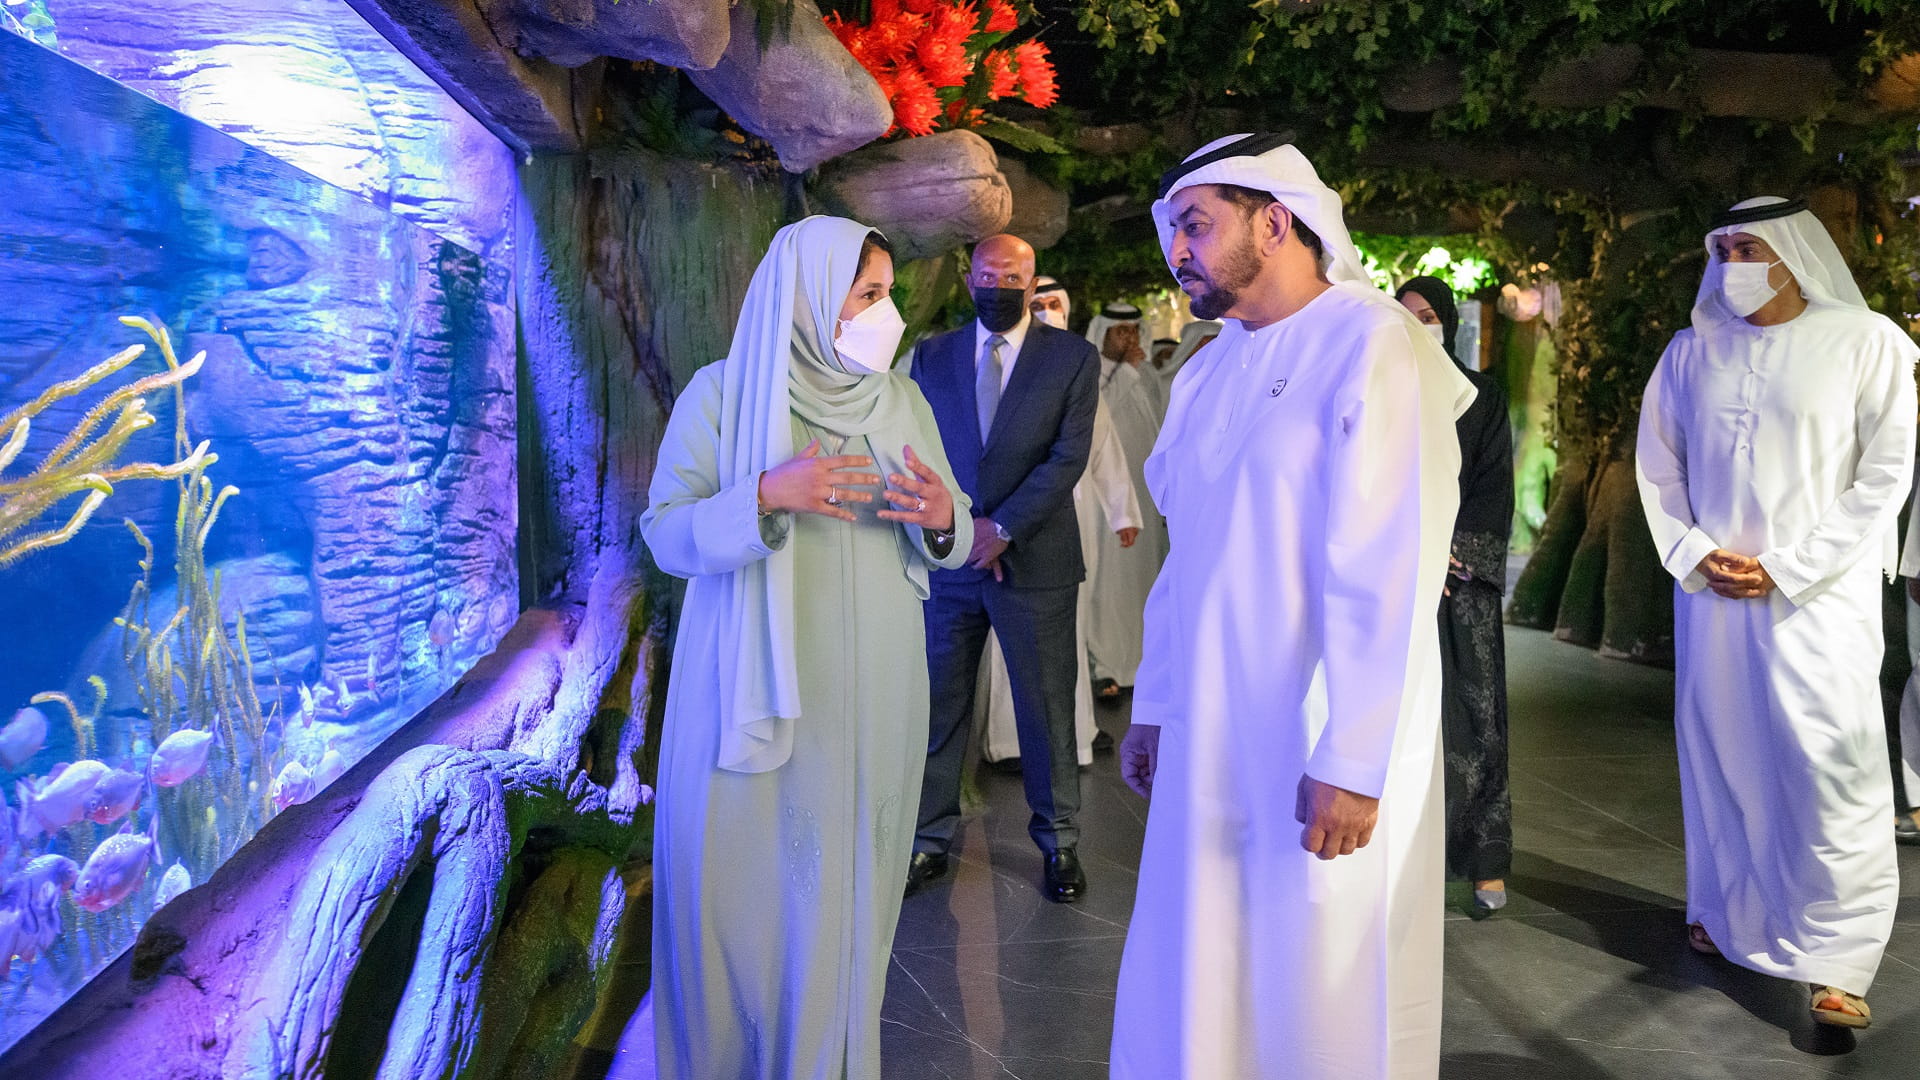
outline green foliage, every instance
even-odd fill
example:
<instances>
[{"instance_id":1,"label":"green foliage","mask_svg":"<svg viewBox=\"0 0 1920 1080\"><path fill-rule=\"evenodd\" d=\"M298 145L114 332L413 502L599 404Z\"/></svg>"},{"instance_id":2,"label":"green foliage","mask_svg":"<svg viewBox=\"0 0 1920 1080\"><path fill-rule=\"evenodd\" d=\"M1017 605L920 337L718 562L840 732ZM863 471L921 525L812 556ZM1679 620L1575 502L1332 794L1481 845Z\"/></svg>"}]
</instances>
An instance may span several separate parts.
<instances>
[{"instance_id":1,"label":"green foliage","mask_svg":"<svg viewBox=\"0 0 1920 1080\"><path fill-rule=\"evenodd\" d=\"M1459 296L1467 296L1500 283L1493 264L1476 237L1462 235L1409 237L1373 235L1355 232L1352 237L1373 284L1389 292L1412 276L1429 275L1440 278Z\"/></svg>"},{"instance_id":2,"label":"green foliage","mask_svg":"<svg viewBox=\"0 0 1920 1080\"><path fill-rule=\"evenodd\" d=\"M1080 28L1092 34L1097 44L1104 48L1114 48L1123 39L1140 52L1151 56L1167 41L1160 27L1168 20L1180 18L1181 10L1176 0L1088 0L1080 4L1077 19Z\"/></svg>"},{"instance_id":3,"label":"green foliage","mask_svg":"<svg viewBox=\"0 0 1920 1080\"><path fill-rule=\"evenodd\" d=\"M604 95L604 117L596 138L599 147L612 150L638 148L672 158L750 166L755 172L771 176L781 173L776 152L763 140L745 131L693 88L684 75L675 69L642 61L607 72L608 93Z\"/></svg>"},{"instance_id":4,"label":"green foliage","mask_svg":"<svg viewBox=\"0 0 1920 1080\"><path fill-rule=\"evenodd\" d=\"M1876 307L1896 317L1920 306L1910 274L1920 263L1920 230L1899 164L1918 149L1912 117L1873 114L1858 107L1868 83L1890 60L1920 50L1920 5L1882 0L1630 0L1551 3L1477 0L1188 0L1176 9L1160 0L1077 0L1079 21L1111 50L1097 75L1099 102L1075 101L1099 119L1147 119L1158 134L1151 149L1121 160L1040 162L1035 172L1069 189L1080 208L1068 237L1045 257L1050 268L1110 293L1161 286L1166 278L1143 209L1158 173L1206 139L1237 131L1286 131L1337 189L1384 271L1424 233L1470 231L1476 252L1509 281L1550 277L1562 283L1566 314L1554 333L1562 364L1558 427L1565 450L1615 454L1630 435L1646 377L1671 334L1684 325L1701 268L1701 239L1710 213L1750 193L1823 191L1858 201L1860 223L1848 253L1857 279ZM1840 85L1793 122L1727 119L1647 103L1692 100L1700 74L1684 57L1695 47L1832 56ZM1611 91L1576 109L1543 104L1532 95L1543 71L1608 46L1638 65ZM1410 87L1443 104L1429 112L1393 112L1386 103Z\"/></svg>"},{"instance_id":5,"label":"green foliage","mask_svg":"<svg viewBox=\"0 0 1920 1080\"><path fill-rule=\"evenodd\" d=\"M1171 287L1172 279L1150 221L1139 217L1108 223L1090 220L1077 223L1056 246L1040 253L1039 272L1053 276L1065 283L1083 313L1088 304L1116 300L1134 300Z\"/></svg>"},{"instance_id":6,"label":"green foliage","mask_svg":"<svg viewBox=\"0 0 1920 1080\"><path fill-rule=\"evenodd\" d=\"M1002 143L1016 150L1051 155L1066 155L1068 150L1051 136L1016 122L988 114L972 130L981 135Z\"/></svg>"}]
</instances>

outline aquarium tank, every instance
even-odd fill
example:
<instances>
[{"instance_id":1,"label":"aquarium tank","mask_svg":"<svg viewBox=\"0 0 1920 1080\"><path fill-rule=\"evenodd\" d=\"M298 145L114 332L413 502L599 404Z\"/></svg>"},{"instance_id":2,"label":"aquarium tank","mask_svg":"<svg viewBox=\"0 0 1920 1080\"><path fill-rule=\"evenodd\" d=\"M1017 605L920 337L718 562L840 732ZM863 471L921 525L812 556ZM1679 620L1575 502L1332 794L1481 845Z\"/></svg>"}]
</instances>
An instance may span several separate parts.
<instances>
[{"instance_id":1,"label":"aquarium tank","mask_svg":"<svg viewBox=\"0 0 1920 1080\"><path fill-rule=\"evenodd\" d=\"M489 653L518 616L514 464L513 154L339 0L248 0L247 4L5 0L0 12L0 330L0 1049L7 1047L131 944L148 915L209 875L278 813L315 796Z\"/></svg>"}]
</instances>

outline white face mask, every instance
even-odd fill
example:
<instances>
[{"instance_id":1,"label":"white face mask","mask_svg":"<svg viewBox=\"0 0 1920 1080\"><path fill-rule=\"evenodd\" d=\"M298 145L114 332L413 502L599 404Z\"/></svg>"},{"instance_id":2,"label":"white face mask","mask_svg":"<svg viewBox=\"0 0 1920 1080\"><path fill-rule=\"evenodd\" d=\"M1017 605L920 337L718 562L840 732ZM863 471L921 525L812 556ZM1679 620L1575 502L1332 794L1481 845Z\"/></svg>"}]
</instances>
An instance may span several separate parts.
<instances>
[{"instance_id":1,"label":"white face mask","mask_svg":"<svg viewBox=\"0 0 1920 1080\"><path fill-rule=\"evenodd\" d=\"M1421 323L1423 329L1438 343L1444 348L1446 344L1445 328L1443 324L1435 323Z\"/></svg>"},{"instance_id":2,"label":"white face mask","mask_svg":"<svg viewBox=\"0 0 1920 1080\"><path fill-rule=\"evenodd\" d=\"M1049 308L1044 308L1033 311L1034 318L1057 329L1067 330L1067 315L1064 310Z\"/></svg>"},{"instance_id":3,"label":"white face mask","mask_svg":"<svg viewBox=\"0 0 1920 1080\"><path fill-rule=\"evenodd\" d=\"M1734 314L1744 318L1755 313L1772 299L1780 290L1769 283L1770 270L1781 262L1763 264L1752 262L1727 262L1719 264L1721 275L1720 290L1725 301Z\"/></svg>"},{"instance_id":4,"label":"white face mask","mask_svg":"<svg viewBox=\"0 0 1920 1080\"><path fill-rule=\"evenodd\" d=\"M891 369L906 327L892 299L888 297L866 308L851 320L839 320L834 345L837 353L851 374L859 375L883 374Z\"/></svg>"}]
</instances>

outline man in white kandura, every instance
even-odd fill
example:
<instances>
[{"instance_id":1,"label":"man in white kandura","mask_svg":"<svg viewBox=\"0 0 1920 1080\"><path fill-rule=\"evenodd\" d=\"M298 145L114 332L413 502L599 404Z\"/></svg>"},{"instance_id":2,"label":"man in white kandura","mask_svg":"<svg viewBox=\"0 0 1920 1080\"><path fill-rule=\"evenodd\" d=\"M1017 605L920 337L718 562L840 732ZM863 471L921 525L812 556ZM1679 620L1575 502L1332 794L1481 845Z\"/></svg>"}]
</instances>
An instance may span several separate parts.
<instances>
[{"instance_id":1,"label":"man in white kandura","mask_svg":"<svg viewBox=\"0 0 1920 1080\"><path fill-rule=\"evenodd\" d=\"M1340 199L1282 136L1236 136L1205 146L1165 178L1153 211L1167 259L1199 318L1226 318L1221 336L1180 371L1147 479L1170 527L1171 551L1146 607L1148 641L1121 754L1123 777L1151 800L1137 895L1119 979L1111 1072L1118 1080L1433 1080L1439 1069L1444 853L1439 747L1441 677L1435 624L1457 505L1460 452L1453 422L1474 392L1438 343L1390 296L1371 287L1342 220Z\"/></svg>"},{"instance_id":2,"label":"man in white kandura","mask_svg":"<svg viewBox=\"0 0 1920 1080\"><path fill-rule=\"evenodd\" d=\"M1907 535L1898 572L1906 580L1904 606L1909 658L1913 669L1905 685L1898 711L1900 752L1894 767L1900 771L1907 806L1897 806L1894 827L1896 842L1903 845L1920 845L1920 519L1910 514ZM1920 493L1916 494L1915 506L1920 508Z\"/></svg>"},{"instance_id":3,"label":"man in white kandura","mask_svg":"<svg viewBox=\"0 0 1920 1080\"><path fill-rule=\"evenodd\" d=\"M1094 710L1087 645L1092 585L1096 578L1101 535L1110 530L1121 548L1132 547L1140 531L1141 513L1129 465L1103 399L1097 403L1092 443L1085 473L1072 489L1087 577L1079 585L1076 624L1078 668L1075 687L1075 724L1077 760L1081 767L1090 766L1100 737ZM984 723L983 757L1003 772L1020 774L1019 747L1012 686L997 633L990 632L975 701L975 723ZM1071 296L1055 278L1039 275L1030 309L1036 320L1066 331L1071 310ZM1113 747L1109 735L1104 748Z\"/></svg>"},{"instance_id":4,"label":"man in white kandura","mask_svg":"<svg viewBox=\"0 0 1920 1080\"><path fill-rule=\"evenodd\" d=\"M1883 652L1880 575L1896 570L1896 517L1910 483L1916 415L1913 342L1897 325L1868 309L1829 234L1802 202L1766 197L1744 201L1716 219L1706 241L1710 260L1687 328L1675 335L1652 376L1643 401L1637 449L1641 497L1663 565L1675 577L1676 723L1687 847L1689 941L1693 948L1769 975L1808 982L1815 1021L1852 1027L1868 1025L1865 1000L1891 931L1898 894L1896 851L1887 823L1893 809L1878 677Z\"/></svg>"},{"instance_id":5,"label":"man in white kandura","mask_svg":"<svg viewBox=\"0 0 1920 1080\"><path fill-rule=\"evenodd\" d=\"M1141 311L1129 303L1106 304L1090 322L1086 337L1102 352L1100 398L1107 407L1130 469L1143 519L1139 543L1123 546L1110 534L1101 534L1097 571L1092 574L1087 639L1095 697L1111 701L1135 683L1143 649L1143 608L1166 555L1165 525L1147 490L1143 467L1158 438L1165 413L1163 388L1152 367L1144 365L1140 341Z\"/></svg>"}]
</instances>

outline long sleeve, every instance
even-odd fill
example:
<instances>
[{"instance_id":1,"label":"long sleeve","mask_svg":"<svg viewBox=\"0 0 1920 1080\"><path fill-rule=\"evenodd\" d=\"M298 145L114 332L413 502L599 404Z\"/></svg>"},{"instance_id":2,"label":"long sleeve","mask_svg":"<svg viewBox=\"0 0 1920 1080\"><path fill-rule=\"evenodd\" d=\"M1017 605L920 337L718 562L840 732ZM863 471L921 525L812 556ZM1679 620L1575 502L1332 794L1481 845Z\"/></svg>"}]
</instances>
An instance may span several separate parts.
<instances>
[{"instance_id":1,"label":"long sleeve","mask_svg":"<svg viewBox=\"0 0 1920 1080\"><path fill-rule=\"evenodd\" d=\"M1465 566L1474 583L1504 594L1508 543L1515 502L1512 441L1507 414L1507 397L1494 379L1481 375L1470 375L1478 393L1470 409L1457 423L1462 456L1460 483L1461 508L1454 527L1453 556Z\"/></svg>"},{"instance_id":2,"label":"long sleeve","mask_svg":"<svg viewBox=\"0 0 1920 1080\"><path fill-rule=\"evenodd\" d=\"M1670 411L1676 388L1677 371L1691 335L1684 332L1674 338L1659 361L1643 396L1636 446L1636 476L1643 508L1662 565L1690 594L1706 587L1707 579L1696 571L1700 562L1721 545L1697 526L1688 489L1685 430Z\"/></svg>"},{"instance_id":3,"label":"long sleeve","mask_svg":"<svg viewBox=\"0 0 1920 1080\"><path fill-rule=\"evenodd\" d=\"M1098 389L1097 381L1098 357L1090 345L1086 345L1068 391L1068 403L1047 459L1033 469L993 511L993 520L1005 528L1016 544L1032 535L1065 500L1070 500L1072 488L1084 474L1091 444Z\"/></svg>"},{"instance_id":4,"label":"long sleeve","mask_svg":"<svg viewBox=\"0 0 1920 1080\"><path fill-rule=\"evenodd\" d=\"M1316 780L1374 798L1382 795L1400 721L1412 692L1413 633L1433 633L1433 612L1441 594L1436 565L1429 568L1431 592L1423 587L1422 562L1448 540L1457 503L1458 442L1449 414L1442 432L1423 431L1423 424L1439 424L1424 405L1422 380L1433 376L1417 369L1419 360L1405 329L1394 325L1369 337L1360 396L1340 409L1327 436L1337 442L1330 452L1322 633L1328 716L1305 771ZM1444 507L1444 519L1429 520Z\"/></svg>"},{"instance_id":5,"label":"long sleeve","mask_svg":"<svg viewBox=\"0 0 1920 1080\"><path fill-rule=\"evenodd\" d=\"M661 443L649 491L649 505L640 522L643 539L657 564L666 572L684 578L731 572L771 554L786 543L792 515L783 513L761 517L758 513L758 476L721 488L717 460L718 421L721 387L710 366L697 374L675 404Z\"/></svg>"},{"instance_id":6,"label":"long sleeve","mask_svg":"<svg viewBox=\"0 0 1920 1080\"><path fill-rule=\"evenodd\" d=\"M1106 405L1096 394L1096 416L1085 479L1102 508L1109 526L1114 531L1142 527L1142 514L1125 449L1110 419Z\"/></svg>"},{"instance_id":7,"label":"long sleeve","mask_svg":"<svg viewBox=\"0 0 1920 1080\"><path fill-rule=\"evenodd\" d=\"M1911 484L1916 420L1916 395L1912 367L1901 351L1887 345L1864 360L1856 395L1858 455L1851 482L1805 537L1757 556L1786 597L1797 603L1826 580L1852 567L1897 515Z\"/></svg>"}]
</instances>

